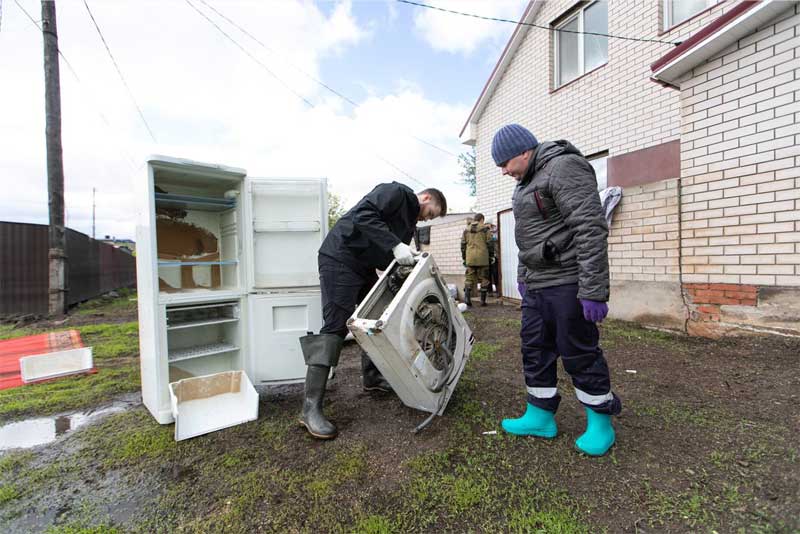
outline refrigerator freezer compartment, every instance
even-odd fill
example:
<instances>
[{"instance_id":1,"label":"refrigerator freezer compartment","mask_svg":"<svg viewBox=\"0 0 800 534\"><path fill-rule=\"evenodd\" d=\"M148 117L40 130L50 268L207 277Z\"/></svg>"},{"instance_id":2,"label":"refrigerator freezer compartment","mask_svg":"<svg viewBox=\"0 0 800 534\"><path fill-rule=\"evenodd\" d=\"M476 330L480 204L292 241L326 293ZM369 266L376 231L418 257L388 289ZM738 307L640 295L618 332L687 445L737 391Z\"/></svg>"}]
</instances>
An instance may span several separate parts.
<instances>
[{"instance_id":1,"label":"refrigerator freezer compartment","mask_svg":"<svg viewBox=\"0 0 800 534\"><path fill-rule=\"evenodd\" d=\"M244 371L228 371L220 373L184 379L170 384L170 395L172 411L175 422L175 440L179 441L250 421L256 420L258 416L258 394Z\"/></svg>"}]
</instances>

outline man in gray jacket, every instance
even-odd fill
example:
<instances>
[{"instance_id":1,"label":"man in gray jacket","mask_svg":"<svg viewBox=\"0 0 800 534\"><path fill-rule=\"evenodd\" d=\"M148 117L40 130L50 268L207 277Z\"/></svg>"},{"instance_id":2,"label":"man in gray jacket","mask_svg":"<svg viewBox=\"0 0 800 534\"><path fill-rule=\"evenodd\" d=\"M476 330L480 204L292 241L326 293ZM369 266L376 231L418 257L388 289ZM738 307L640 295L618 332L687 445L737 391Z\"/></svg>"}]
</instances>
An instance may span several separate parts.
<instances>
[{"instance_id":1,"label":"man in gray jacket","mask_svg":"<svg viewBox=\"0 0 800 534\"><path fill-rule=\"evenodd\" d=\"M557 386L557 356L561 355L564 367L571 376L578 399L584 406L587 417L587 431L576 440L578 450L593 456L604 455L616 440L610 417L621 411L621 401L611 390L608 366L599 344L599 332L595 323L603 320L608 313L609 273L607 250L608 230L600 202L593 168L577 149L567 141L539 142L529 130L517 124L508 124L497 131L492 142L492 158L505 175L510 175L518 182L512 197L512 206L515 219L515 238L519 251L518 288L523 298L521 335L523 368L527 391L527 410L521 418L502 420L503 429L512 434L554 438L558 432L554 416L560 401Z\"/></svg>"}]
</instances>

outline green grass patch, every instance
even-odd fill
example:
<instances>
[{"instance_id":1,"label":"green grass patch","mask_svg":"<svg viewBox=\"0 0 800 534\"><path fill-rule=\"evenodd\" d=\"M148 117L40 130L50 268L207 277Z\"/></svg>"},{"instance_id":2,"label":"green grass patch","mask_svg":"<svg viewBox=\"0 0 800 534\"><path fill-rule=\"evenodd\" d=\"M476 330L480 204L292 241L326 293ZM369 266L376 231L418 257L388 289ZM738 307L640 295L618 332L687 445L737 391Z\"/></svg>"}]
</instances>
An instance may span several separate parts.
<instances>
[{"instance_id":1,"label":"green grass patch","mask_svg":"<svg viewBox=\"0 0 800 534\"><path fill-rule=\"evenodd\" d=\"M138 362L132 362L121 366L106 368L100 367L96 374L65 377L57 380L0 391L0 417L10 417L35 412L39 415L47 415L69 410L94 407L108 401L121 394L140 390L139 367Z\"/></svg>"},{"instance_id":2,"label":"green grass patch","mask_svg":"<svg viewBox=\"0 0 800 534\"><path fill-rule=\"evenodd\" d=\"M118 297L109 298L101 296L80 304L70 313L77 315L85 315L102 314L115 315L123 313L135 313L137 309L136 293L135 289L129 288L121 288L116 290Z\"/></svg>"},{"instance_id":3,"label":"green grass patch","mask_svg":"<svg viewBox=\"0 0 800 534\"><path fill-rule=\"evenodd\" d=\"M356 534L391 534L397 531L396 530L392 522L387 518L380 515L369 515L359 519L354 526L353 531Z\"/></svg>"},{"instance_id":4,"label":"green grass patch","mask_svg":"<svg viewBox=\"0 0 800 534\"><path fill-rule=\"evenodd\" d=\"M139 350L138 337L138 322L133 322L113 324L102 324L82 326L75 328L80 332L84 345L93 347L93 357L96 362L128 356L132 357L138 355Z\"/></svg>"},{"instance_id":5,"label":"green grass patch","mask_svg":"<svg viewBox=\"0 0 800 534\"><path fill-rule=\"evenodd\" d=\"M131 411L109 416L105 420L82 431L80 439L85 443L86 449L81 454L94 454L107 468L129 464L143 466L154 460L161 462L175 458L178 451L178 445L174 440L172 425L159 425L144 408L140 408Z\"/></svg>"},{"instance_id":6,"label":"green grass patch","mask_svg":"<svg viewBox=\"0 0 800 534\"><path fill-rule=\"evenodd\" d=\"M678 346L687 344L691 339L680 334L645 328L633 323L615 320L606 320L601 325L601 330L603 342L609 341L613 342L622 341L629 343L644 343L670 347L675 348Z\"/></svg>"},{"instance_id":7,"label":"green grass patch","mask_svg":"<svg viewBox=\"0 0 800 534\"><path fill-rule=\"evenodd\" d=\"M30 328L15 328L13 324L0 324L0 340L5 340L14 338L21 337L38 333L37 330Z\"/></svg>"},{"instance_id":8,"label":"green grass patch","mask_svg":"<svg viewBox=\"0 0 800 534\"><path fill-rule=\"evenodd\" d=\"M89 526L82 522L68 523L70 524L52 526L45 531L45 534L121 534L122 531L115 527L105 524Z\"/></svg>"},{"instance_id":9,"label":"green grass patch","mask_svg":"<svg viewBox=\"0 0 800 534\"><path fill-rule=\"evenodd\" d=\"M0 477L5 478L11 475L13 475L31 462L35 458L34 454L28 451L23 451L21 452L14 452L6 453L4 456L0 457Z\"/></svg>"},{"instance_id":10,"label":"green grass patch","mask_svg":"<svg viewBox=\"0 0 800 534\"><path fill-rule=\"evenodd\" d=\"M0 488L0 505L16 499L20 496L19 490L13 485L2 485Z\"/></svg>"},{"instance_id":11,"label":"green grass patch","mask_svg":"<svg viewBox=\"0 0 800 534\"><path fill-rule=\"evenodd\" d=\"M34 412L40 415L47 415L69 410L94 407L108 401L121 394L133 392L140 389L138 354L138 322L94 325L77 327L85 345L93 347L93 356L98 370L96 374L74 376L0 391L0 418L12 417Z\"/></svg>"},{"instance_id":12,"label":"green grass patch","mask_svg":"<svg viewBox=\"0 0 800 534\"><path fill-rule=\"evenodd\" d=\"M521 327L521 319L502 318L500 319L495 319L491 321L498 326L504 328L510 328L518 331Z\"/></svg>"},{"instance_id":13,"label":"green grass patch","mask_svg":"<svg viewBox=\"0 0 800 534\"><path fill-rule=\"evenodd\" d=\"M486 361L492 358L494 355L502 346L498 343L478 342L474 344L470 353L470 359L476 362Z\"/></svg>"},{"instance_id":14,"label":"green grass patch","mask_svg":"<svg viewBox=\"0 0 800 534\"><path fill-rule=\"evenodd\" d=\"M705 409L682 405L673 401L665 401L654 405L644 404L637 401L628 401L627 405L637 416L656 417L661 419L670 424L678 425L685 424L705 428L730 427L734 426L738 419L734 419L722 413Z\"/></svg>"}]
</instances>

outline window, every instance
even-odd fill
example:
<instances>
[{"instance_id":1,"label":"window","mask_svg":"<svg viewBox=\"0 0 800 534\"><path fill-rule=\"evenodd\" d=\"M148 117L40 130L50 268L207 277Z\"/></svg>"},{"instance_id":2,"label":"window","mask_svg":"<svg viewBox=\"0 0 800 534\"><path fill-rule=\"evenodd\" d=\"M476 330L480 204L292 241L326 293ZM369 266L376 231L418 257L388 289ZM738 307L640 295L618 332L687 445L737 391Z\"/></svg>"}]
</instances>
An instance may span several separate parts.
<instances>
[{"instance_id":1,"label":"window","mask_svg":"<svg viewBox=\"0 0 800 534\"><path fill-rule=\"evenodd\" d=\"M559 87L578 77L607 62L608 54L608 37L593 35L588 35L582 32L608 33L608 8L606 0L602 0L586 4L576 13L563 22L555 26L556 33L555 38L555 73L556 87Z\"/></svg>"},{"instance_id":2,"label":"window","mask_svg":"<svg viewBox=\"0 0 800 534\"><path fill-rule=\"evenodd\" d=\"M714 4L718 0L664 0L664 28L668 29L677 25L685 21Z\"/></svg>"},{"instance_id":3,"label":"window","mask_svg":"<svg viewBox=\"0 0 800 534\"><path fill-rule=\"evenodd\" d=\"M587 157L587 159L594 169L596 175L598 192L607 188L607 165L608 151L595 154Z\"/></svg>"}]
</instances>

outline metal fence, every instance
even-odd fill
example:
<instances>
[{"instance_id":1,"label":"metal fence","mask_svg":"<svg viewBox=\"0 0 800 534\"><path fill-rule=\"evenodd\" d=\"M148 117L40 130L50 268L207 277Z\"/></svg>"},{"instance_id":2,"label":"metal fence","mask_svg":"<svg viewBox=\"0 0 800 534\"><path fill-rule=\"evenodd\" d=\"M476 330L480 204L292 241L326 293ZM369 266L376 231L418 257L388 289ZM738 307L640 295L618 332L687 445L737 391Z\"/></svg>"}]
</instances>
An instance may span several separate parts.
<instances>
[{"instance_id":1,"label":"metal fence","mask_svg":"<svg viewBox=\"0 0 800 534\"><path fill-rule=\"evenodd\" d=\"M23 223L0 222L0 315L23 313L46 314L48 310L48 294L49 288L48 271L48 226ZM136 280L135 258L128 252L100 242L74 230L66 229L66 251L67 305L73 305L115 289L134 285Z\"/></svg>"}]
</instances>

